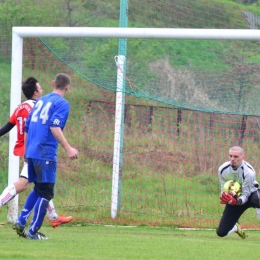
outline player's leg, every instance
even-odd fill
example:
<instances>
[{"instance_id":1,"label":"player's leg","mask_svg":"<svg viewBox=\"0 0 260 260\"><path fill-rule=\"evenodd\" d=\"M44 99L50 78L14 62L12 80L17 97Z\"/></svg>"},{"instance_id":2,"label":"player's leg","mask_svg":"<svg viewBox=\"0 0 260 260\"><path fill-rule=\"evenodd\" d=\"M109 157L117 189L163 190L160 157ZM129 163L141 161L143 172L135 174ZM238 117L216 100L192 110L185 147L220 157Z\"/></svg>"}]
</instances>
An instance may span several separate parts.
<instances>
[{"instance_id":1,"label":"player's leg","mask_svg":"<svg viewBox=\"0 0 260 260\"><path fill-rule=\"evenodd\" d=\"M17 221L13 227L13 228L17 233L20 236L26 237L25 228L27 220L29 217L39 197L36 191L35 186L34 189L29 195L27 198L24 206L23 209L20 214ZM37 177L35 172L34 169L33 163L31 159L28 159L28 172L30 172L31 176L31 180L32 178L35 182L37 179Z\"/></svg>"},{"instance_id":2,"label":"player's leg","mask_svg":"<svg viewBox=\"0 0 260 260\"><path fill-rule=\"evenodd\" d=\"M10 185L5 188L0 196L0 207L6 204L12 199L19 193L27 189L29 185L28 180L28 176L27 163L25 162L19 178L18 181Z\"/></svg>"},{"instance_id":3,"label":"player's leg","mask_svg":"<svg viewBox=\"0 0 260 260\"><path fill-rule=\"evenodd\" d=\"M52 200L50 200L47 211L47 215L50 221L50 225L54 228L57 227L62 224L65 224L71 221L74 218L71 216L65 216L61 215L59 216L56 212L54 204ZM24 166L21 172L18 182L14 183L16 194L17 194L27 189L29 185L28 178L28 163L26 162L24 162ZM7 200L6 204L8 202Z\"/></svg>"},{"instance_id":4,"label":"player's leg","mask_svg":"<svg viewBox=\"0 0 260 260\"><path fill-rule=\"evenodd\" d=\"M247 203L245 204L240 206L236 206L226 205L221 219L218 227L216 232L218 236L223 237L233 232L238 232L238 228L240 228L236 225L239 219L244 212L246 210L251 206Z\"/></svg>"},{"instance_id":5,"label":"player's leg","mask_svg":"<svg viewBox=\"0 0 260 260\"><path fill-rule=\"evenodd\" d=\"M43 234L38 232L42 225L44 218L46 214L49 202L54 196L54 186L56 179L56 162L48 162L41 160L31 159L36 177L36 179L29 167L29 181L35 182L35 190L38 196L38 198L34 208L34 215L31 223L30 228L27 234L27 238L32 239L48 239Z\"/></svg>"},{"instance_id":6,"label":"player's leg","mask_svg":"<svg viewBox=\"0 0 260 260\"><path fill-rule=\"evenodd\" d=\"M24 206L16 222L13 227L13 228L19 236L26 237L26 230L25 232L26 223L39 197L35 190L35 188L28 196Z\"/></svg>"},{"instance_id":7,"label":"player's leg","mask_svg":"<svg viewBox=\"0 0 260 260\"><path fill-rule=\"evenodd\" d=\"M46 236L41 233L38 233L38 232L42 225L44 218L46 214L49 201L53 196L54 194L53 189L54 191L54 183L36 183L35 186L38 196L39 196L34 208L34 215L31 223L30 228L27 234L27 238L36 240L37 239L48 239Z\"/></svg>"},{"instance_id":8,"label":"player's leg","mask_svg":"<svg viewBox=\"0 0 260 260\"><path fill-rule=\"evenodd\" d=\"M0 196L0 207L1 207L7 203L17 195L16 190L14 184L12 184L10 185L5 188Z\"/></svg>"},{"instance_id":9,"label":"player's leg","mask_svg":"<svg viewBox=\"0 0 260 260\"><path fill-rule=\"evenodd\" d=\"M55 207L52 199L51 201L50 199L49 204L47 210L47 215L50 221L53 220L57 219L58 217L58 213L57 215Z\"/></svg>"},{"instance_id":10,"label":"player's leg","mask_svg":"<svg viewBox=\"0 0 260 260\"><path fill-rule=\"evenodd\" d=\"M23 208L18 218L18 220L22 225L26 225L28 219L31 213L34 208L39 197L36 191L35 186L34 188L28 196L25 203Z\"/></svg>"},{"instance_id":11,"label":"player's leg","mask_svg":"<svg viewBox=\"0 0 260 260\"><path fill-rule=\"evenodd\" d=\"M28 176L28 162L24 161L24 164L18 180L18 182L14 183L14 185L16 189L16 193L19 194L19 193L24 191L29 187Z\"/></svg>"},{"instance_id":12,"label":"player's leg","mask_svg":"<svg viewBox=\"0 0 260 260\"><path fill-rule=\"evenodd\" d=\"M254 192L252 193L251 194L248 199L248 201L252 207L256 208L260 208L260 191L259 189Z\"/></svg>"},{"instance_id":13,"label":"player's leg","mask_svg":"<svg viewBox=\"0 0 260 260\"><path fill-rule=\"evenodd\" d=\"M245 210L246 210L249 208L255 208L260 207L260 195L258 190L257 190L250 195L247 202L243 205L239 206L231 206L227 205L228 209L227 211L234 211L232 212L228 212L224 217L223 224L224 222L226 223L230 222L233 226L235 220L236 222L234 226L231 230L229 230L228 234L235 232L243 239L247 238L245 233L241 228L239 224L237 223L238 219L237 218L238 214L241 216ZM219 228L220 229L216 232L223 235L226 231L228 229L227 227L224 233L222 228L223 226L222 222L220 222Z\"/></svg>"},{"instance_id":14,"label":"player's leg","mask_svg":"<svg viewBox=\"0 0 260 260\"><path fill-rule=\"evenodd\" d=\"M50 225L54 228L55 228L62 224L65 224L71 221L74 218L71 216L65 216L61 215L59 216L56 212L54 205L53 200L50 200L49 203L47 210L47 214L50 221Z\"/></svg>"},{"instance_id":15,"label":"player's leg","mask_svg":"<svg viewBox=\"0 0 260 260\"><path fill-rule=\"evenodd\" d=\"M26 190L28 190L26 189L30 186L29 185L28 179L20 176L17 182L14 183L15 191L16 189L16 194L18 194Z\"/></svg>"}]
</instances>

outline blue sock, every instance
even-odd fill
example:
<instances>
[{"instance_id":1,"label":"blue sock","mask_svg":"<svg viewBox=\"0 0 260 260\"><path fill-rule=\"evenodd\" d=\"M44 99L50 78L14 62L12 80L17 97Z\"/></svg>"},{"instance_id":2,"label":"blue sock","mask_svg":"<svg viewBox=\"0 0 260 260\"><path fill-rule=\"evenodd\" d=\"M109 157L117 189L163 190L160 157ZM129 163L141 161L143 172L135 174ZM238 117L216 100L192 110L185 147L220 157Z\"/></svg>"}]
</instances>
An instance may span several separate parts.
<instances>
[{"instance_id":1,"label":"blue sock","mask_svg":"<svg viewBox=\"0 0 260 260\"><path fill-rule=\"evenodd\" d=\"M37 201L37 200L39 197L35 191L33 190L28 196L26 202L20 215L18 218L19 222L23 225L25 225Z\"/></svg>"},{"instance_id":2,"label":"blue sock","mask_svg":"<svg viewBox=\"0 0 260 260\"><path fill-rule=\"evenodd\" d=\"M49 202L49 201L43 198L39 197L36 203L34 210L34 214L29 231L30 234L33 235L37 233L37 232L40 228L42 224L47 211L48 206Z\"/></svg>"}]
</instances>

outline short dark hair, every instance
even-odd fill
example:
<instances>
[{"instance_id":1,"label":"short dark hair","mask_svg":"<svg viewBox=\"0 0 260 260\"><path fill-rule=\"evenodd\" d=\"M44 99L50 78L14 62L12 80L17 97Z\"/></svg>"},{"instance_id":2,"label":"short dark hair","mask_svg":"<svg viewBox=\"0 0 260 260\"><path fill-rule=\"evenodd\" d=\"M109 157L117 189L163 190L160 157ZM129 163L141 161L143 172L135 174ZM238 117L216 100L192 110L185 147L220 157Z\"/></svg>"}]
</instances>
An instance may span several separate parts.
<instances>
[{"instance_id":1,"label":"short dark hair","mask_svg":"<svg viewBox=\"0 0 260 260\"><path fill-rule=\"evenodd\" d=\"M67 86L71 84L71 80L69 76L67 74L63 73L60 73L56 75L55 80L55 88L58 89L63 89Z\"/></svg>"},{"instance_id":2,"label":"short dark hair","mask_svg":"<svg viewBox=\"0 0 260 260\"><path fill-rule=\"evenodd\" d=\"M30 77L26 79L22 84L22 89L23 93L27 99L31 99L33 96L35 91L38 91L36 83L39 82L34 77Z\"/></svg>"}]
</instances>

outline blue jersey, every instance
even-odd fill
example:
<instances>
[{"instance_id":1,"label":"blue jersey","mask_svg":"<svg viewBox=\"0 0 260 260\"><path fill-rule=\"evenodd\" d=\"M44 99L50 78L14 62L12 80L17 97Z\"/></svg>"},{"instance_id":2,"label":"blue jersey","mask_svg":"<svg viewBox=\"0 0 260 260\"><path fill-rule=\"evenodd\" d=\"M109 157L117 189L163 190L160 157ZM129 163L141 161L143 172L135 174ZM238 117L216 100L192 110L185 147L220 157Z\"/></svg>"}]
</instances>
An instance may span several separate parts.
<instances>
[{"instance_id":1,"label":"blue jersey","mask_svg":"<svg viewBox=\"0 0 260 260\"><path fill-rule=\"evenodd\" d=\"M59 127L63 130L65 126L69 113L70 105L63 97L58 94L54 93L50 93L38 99L27 121L26 120L25 130L28 134L27 138L26 149L26 158L29 158L57 162L57 152L58 142L51 132L50 127Z\"/></svg>"}]
</instances>

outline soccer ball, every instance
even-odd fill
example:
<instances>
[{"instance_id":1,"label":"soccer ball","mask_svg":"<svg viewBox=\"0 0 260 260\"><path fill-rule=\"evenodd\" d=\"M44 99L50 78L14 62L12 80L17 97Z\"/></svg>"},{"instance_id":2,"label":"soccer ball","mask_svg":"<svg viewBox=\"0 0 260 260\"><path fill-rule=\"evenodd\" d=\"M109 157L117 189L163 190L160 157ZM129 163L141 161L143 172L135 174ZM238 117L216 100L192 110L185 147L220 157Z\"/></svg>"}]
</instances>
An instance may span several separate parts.
<instances>
[{"instance_id":1,"label":"soccer ball","mask_svg":"<svg viewBox=\"0 0 260 260\"><path fill-rule=\"evenodd\" d=\"M224 191L228 193L229 193L234 196L235 195L240 196L241 194L241 186L238 182L231 180L229 181L227 181L224 185Z\"/></svg>"}]
</instances>

